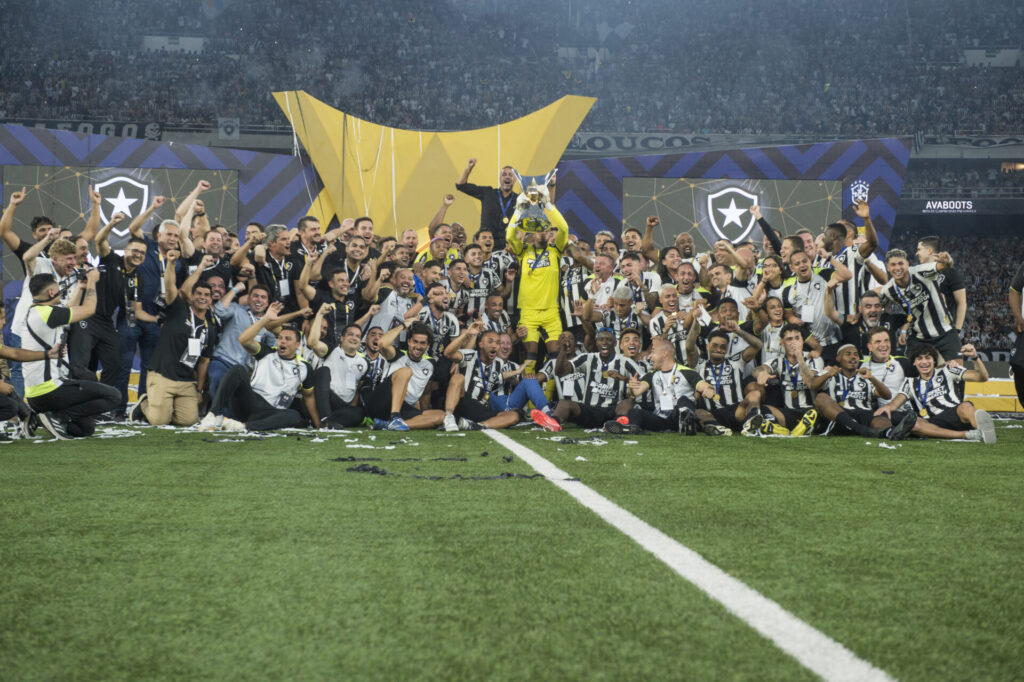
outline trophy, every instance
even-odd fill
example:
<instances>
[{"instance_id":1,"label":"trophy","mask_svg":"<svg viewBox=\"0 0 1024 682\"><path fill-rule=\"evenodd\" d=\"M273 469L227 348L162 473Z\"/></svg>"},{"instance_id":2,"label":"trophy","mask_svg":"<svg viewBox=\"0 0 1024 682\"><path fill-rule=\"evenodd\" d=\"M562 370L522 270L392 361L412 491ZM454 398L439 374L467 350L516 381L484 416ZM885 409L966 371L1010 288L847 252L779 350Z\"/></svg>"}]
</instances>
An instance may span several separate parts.
<instances>
[{"instance_id":1,"label":"trophy","mask_svg":"<svg viewBox=\"0 0 1024 682\"><path fill-rule=\"evenodd\" d=\"M542 180L533 177L523 178L518 172L513 171L522 190L516 201L516 208L511 221L513 225L517 230L527 233L538 233L552 228L553 226L547 214L548 208L554 208L547 185L556 177L557 168L544 176Z\"/></svg>"}]
</instances>

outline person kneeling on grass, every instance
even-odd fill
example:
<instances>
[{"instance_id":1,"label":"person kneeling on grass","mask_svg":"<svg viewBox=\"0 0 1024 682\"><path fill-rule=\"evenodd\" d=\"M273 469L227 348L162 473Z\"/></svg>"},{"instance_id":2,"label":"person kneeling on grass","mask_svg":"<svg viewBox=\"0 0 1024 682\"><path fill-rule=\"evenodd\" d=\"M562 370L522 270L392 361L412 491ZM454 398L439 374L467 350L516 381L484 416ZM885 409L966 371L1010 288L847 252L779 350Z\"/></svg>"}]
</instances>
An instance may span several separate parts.
<instances>
[{"instance_id":1,"label":"person kneeling on grass","mask_svg":"<svg viewBox=\"0 0 1024 682\"><path fill-rule=\"evenodd\" d=\"M779 334L784 354L755 369L756 384L752 389L757 391L756 399L767 411L762 410L764 420L761 425L761 433L768 435L791 435L795 437L811 434L817 422L817 411L813 408L814 394L808 383L823 370L824 365L820 357L815 358L803 351L804 343L803 329L796 324L786 323ZM756 396L748 394L747 399L753 402Z\"/></svg>"},{"instance_id":2,"label":"person kneeling on grass","mask_svg":"<svg viewBox=\"0 0 1024 682\"><path fill-rule=\"evenodd\" d=\"M712 386L711 396L703 395L696 416L705 434L713 436L730 436L735 431L740 431L747 436L757 436L763 421L760 405L760 393L753 386L755 382L748 380L745 387L743 376L745 357L753 357L762 347L761 339L748 334L737 326L735 321L725 320L719 327L708 334L706 342L706 358L700 358L696 345L700 319L695 317L685 343L688 363L696 367L698 377ZM736 333L747 342L748 346L740 357L730 356L730 351L734 338L731 333Z\"/></svg>"},{"instance_id":3,"label":"person kneeling on grass","mask_svg":"<svg viewBox=\"0 0 1024 682\"><path fill-rule=\"evenodd\" d=\"M892 440L901 440L909 434L915 422L915 416L910 413L904 413L894 426L888 414L875 413L876 394L881 399L890 400L891 390L866 367L860 367L858 348L852 344L844 344L837 351L838 366L830 366L810 381L810 388L818 392L815 401L815 407L822 416L831 421L824 434L841 435L851 434L873 438L886 438Z\"/></svg>"},{"instance_id":4,"label":"person kneeling on grass","mask_svg":"<svg viewBox=\"0 0 1024 682\"><path fill-rule=\"evenodd\" d=\"M63 440L69 437L87 437L94 433L96 424L94 417L115 408L121 397L117 389L95 381L68 379L68 363L63 356L64 341L69 324L88 318L94 313L96 305L96 284L100 273L94 269L87 273L83 289L79 288L72 296L72 300L81 298L81 304L69 307L59 306L61 294L60 285L52 274L40 274L30 277L29 288L32 302L25 319L26 336L22 337L23 353L32 353L33 360L24 363L23 373L28 405L36 411L40 424L56 439ZM24 356L11 358L24 361Z\"/></svg>"},{"instance_id":5,"label":"person kneeling on grass","mask_svg":"<svg viewBox=\"0 0 1024 682\"><path fill-rule=\"evenodd\" d=\"M319 427L319 418L313 392L313 373L307 362L297 353L300 346L300 333L297 327L285 324L277 331L276 346L266 346L257 341L267 325L278 319L283 304L275 301L264 316L243 331L238 341L256 360L251 376L245 365L235 365L225 374L213 399L210 410L200 423L200 430L263 431L307 426L310 420L303 413L302 406L296 404L300 393L314 426ZM235 418L227 419L221 414L226 406Z\"/></svg>"},{"instance_id":6,"label":"person kneeling on grass","mask_svg":"<svg viewBox=\"0 0 1024 682\"><path fill-rule=\"evenodd\" d=\"M442 422L444 414L443 410L421 409L429 405L430 397L425 390L433 378L435 371L435 361L425 354L432 340L432 332L429 327L418 321L411 322L405 319L385 333L379 340L379 352L388 363L387 376L370 391L363 394L364 406L368 416L374 419L373 428L400 431L435 428ZM401 333L406 331L408 351L397 351L393 345Z\"/></svg>"},{"instance_id":7,"label":"person kneeling on grass","mask_svg":"<svg viewBox=\"0 0 1024 682\"><path fill-rule=\"evenodd\" d=\"M959 365L946 364L936 369L939 353L935 346L928 344L921 344L912 349L909 357L919 374L916 378L906 378L899 394L889 403L878 409L875 414L889 416L909 401L917 415L912 430L913 434L921 437L972 440L992 444L996 442L996 435L992 418L985 410L976 409L971 402L960 402L957 391L957 384L966 381L985 382L990 377L974 346L970 344L962 346L960 354L973 360L975 368L971 371Z\"/></svg>"}]
</instances>

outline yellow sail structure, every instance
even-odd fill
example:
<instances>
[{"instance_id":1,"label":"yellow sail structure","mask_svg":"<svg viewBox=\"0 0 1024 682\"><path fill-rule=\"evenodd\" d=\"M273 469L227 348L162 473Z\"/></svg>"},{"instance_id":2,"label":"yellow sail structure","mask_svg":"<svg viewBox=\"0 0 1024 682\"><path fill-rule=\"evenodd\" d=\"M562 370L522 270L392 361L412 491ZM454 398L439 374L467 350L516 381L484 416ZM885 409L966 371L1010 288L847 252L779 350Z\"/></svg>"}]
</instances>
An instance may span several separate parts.
<instances>
[{"instance_id":1,"label":"yellow sail structure","mask_svg":"<svg viewBox=\"0 0 1024 682\"><path fill-rule=\"evenodd\" d=\"M308 211L326 227L335 216L340 220L367 215L374 220L376 234L397 236L407 228L422 230L441 205L444 194L454 194L457 200L447 213L447 222L461 222L471 236L479 226L479 201L455 191L454 184L471 156L478 160L469 182L496 187L500 168L510 164L523 175L541 175L554 168L596 99L568 95L522 118L483 129L453 132L404 130L371 123L333 108L302 91L274 92L275 99L284 112L325 186Z\"/></svg>"}]
</instances>

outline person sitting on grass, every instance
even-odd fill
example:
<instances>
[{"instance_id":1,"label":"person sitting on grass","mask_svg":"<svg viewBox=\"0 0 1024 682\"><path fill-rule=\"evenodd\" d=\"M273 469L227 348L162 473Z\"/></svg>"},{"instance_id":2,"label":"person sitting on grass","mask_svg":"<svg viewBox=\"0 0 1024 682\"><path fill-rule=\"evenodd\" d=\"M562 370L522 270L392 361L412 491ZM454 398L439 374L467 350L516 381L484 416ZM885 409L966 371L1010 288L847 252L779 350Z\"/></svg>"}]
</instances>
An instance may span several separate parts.
<instances>
[{"instance_id":1,"label":"person sitting on grass","mask_svg":"<svg viewBox=\"0 0 1024 682\"><path fill-rule=\"evenodd\" d=\"M704 433L711 436L730 435L737 430L748 436L757 436L763 419L760 409L760 393L755 390L745 390L743 375L744 359L730 359L729 354L732 338L730 333L736 322L727 322L709 334L705 342L706 358L699 358L696 347L698 319L686 340L687 363L695 367L698 377L712 388L709 395L703 392L695 415ZM751 336L746 350L755 355L761 350L761 339ZM692 435L690 426L685 432Z\"/></svg>"},{"instance_id":2,"label":"person sitting on grass","mask_svg":"<svg viewBox=\"0 0 1024 682\"><path fill-rule=\"evenodd\" d=\"M819 414L831 422L824 433L835 435L857 435L872 438L886 438L890 440L902 440L909 434L915 422L914 414L904 412L894 425L887 414L875 414L876 396L885 400L891 399L891 390L866 367L862 367L857 346L851 343L841 345L837 352L838 366L830 366L810 381L810 388L816 391L815 406Z\"/></svg>"},{"instance_id":3,"label":"person sitting on grass","mask_svg":"<svg viewBox=\"0 0 1024 682\"><path fill-rule=\"evenodd\" d=\"M364 406L369 417L373 418L373 428L400 431L415 429L431 429L440 425L444 417L444 410L422 409L428 406L430 398L425 390L435 374L435 361L426 354L432 340L432 333L429 327L420 322L406 318L384 334L379 341L379 352L388 363L387 376L371 390L363 394ZM408 350L399 351L393 346L401 333L406 333Z\"/></svg>"},{"instance_id":4,"label":"person sitting on grass","mask_svg":"<svg viewBox=\"0 0 1024 682\"><path fill-rule=\"evenodd\" d=\"M821 357L812 357L804 352L804 333L802 327L793 323L787 323L780 333L783 350L783 355L756 369L754 373L759 404L768 408L761 426L761 433L768 435L785 435L802 436L813 431L817 418L817 412L814 408L814 393L808 384L824 367Z\"/></svg>"},{"instance_id":5,"label":"person sitting on grass","mask_svg":"<svg viewBox=\"0 0 1024 682\"><path fill-rule=\"evenodd\" d=\"M957 385L964 381L985 382L990 377L974 346L970 343L961 347L960 354L974 361L974 370L969 370L961 365L948 363L937 368L939 353L936 347L929 344L920 344L911 351L909 358L919 373L918 377L905 379L899 394L889 403L876 410L875 414L889 416L896 411L906 402L910 403L917 415L912 432L919 437L954 439L962 438L992 444L996 442L996 435L992 418L985 410L976 409L972 403L959 401Z\"/></svg>"},{"instance_id":6,"label":"person sitting on grass","mask_svg":"<svg viewBox=\"0 0 1024 682\"><path fill-rule=\"evenodd\" d=\"M597 352L576 355L576 345L571 336L557 338L560 347L555 366L555 374L560 377L579 372L581 378L574 387L572 393L574 400L560 399L551 416L560 424L571 421L584 428L599 428L621 416L625 416L631 407L631 403L624 403L629 378L640 374L640 367L632 360L616 352L616 332L610 328L602 328L597 331L596 340Z\"/></svg>"},{"instance_id":7,"label":"person sitting on grass","mask_svg":"<svg viewBox=\"0 0 1024 682\"><path fill-rule=\"evenodd\" d=\"M319 429L319 418L313 392L313 371L299 353L300 333L295 325L284 325L278 330L274 347L257 342L267 325L276 321L285 304L276 301L269 308L266 314L243 331L238 342L257 360L251 374L245 365L235 365L225 374L213 399L210 410L200 424L200 430L261 431L306 427L310 421ZM222 414L224 407L229 408L234 418L225 418ZM296 404L301 393L305 410Z\"/></svg>"}]
</instances>

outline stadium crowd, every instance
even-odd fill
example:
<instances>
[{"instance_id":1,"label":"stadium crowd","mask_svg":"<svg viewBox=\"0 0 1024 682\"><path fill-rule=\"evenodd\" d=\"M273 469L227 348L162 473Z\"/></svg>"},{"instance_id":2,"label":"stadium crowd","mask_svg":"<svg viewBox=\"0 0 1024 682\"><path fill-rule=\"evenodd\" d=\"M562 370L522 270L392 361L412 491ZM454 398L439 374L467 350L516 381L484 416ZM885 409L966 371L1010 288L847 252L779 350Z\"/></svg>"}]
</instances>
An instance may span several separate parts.
<instances>
[{"instance_id":1,"label":"stadium crowd","mask_svg":"<svg viewBox=\"0 0 1024 682\"><path fill-rule=\"evenodd\" d=\"M935 237L922 236L906 249L890 249L882 262L867 203L856 204L857 220L782 236L752 207L763 237L696 253L693 235L684 231L660 249L652 241L660 220L650 216L645 231L600 232L591 244L573 236L554 203L555 180L515 190L512 168L501 169L498 188L471 183L476 161L471 158L428 226L429 242L420 245L415 229L390 238L376 234L371 216L347 219L330 231L308 215L293 226L248 224L240 235L208 222L202 199L205 180L176 203L159 196L129 224L130 240L120 255L106 241L122 214L101 225L98 192L82 234L62 230L44 216L20 217L29 230L13 228L26 190L12 192L0 220L0 237L26 269L21 298L12 314L12 343L0 349L11 370L0 385L0 419L16 420L23 436L42 428L58 439L90 436L98 419L198 428L263 431L289 427L471 430L510 427L526 419L554 432L569 424L616 433L668 431L691 435L800 436L821 433L897 440L909 436L995 441L992 418L963 399L963 381L985 381L989 374L970 341L982 306L1024 289L1024 270L993 272L973 244L953 242L959 263ZM454 201L479 201L482 222L470 241L464 226L444 221ZM138 401L129 402L134 355L140 358ZM1009 324L1023 326L1018 309Z\"/></svg>"},{"instance_id":2,"label":"stadium crowd","mask_svg":"<svg viewBox=\"0 0 1024 682\"><path fill-rule=\"evenodd\" d=\"M1024 170L1004 169L994 163L966 164L947 161L916 160L908 166L904 181L904 188L924 190L935 189L943 190L943 196L952 191L965 196L983 196L997 193L1003 190L1024 190Z\"/></svg>"},{"instance_id":3,"label":"stadium crowd","mask_svg":"<svg viewBox=\"0 0 1024 682\"><path fill-rule=\"evenodd\" d=\"M243 125L286 123L269 92L302 89L348 113L391 126L426 129L470 129L520 117L568 93L598 97L582 130L815 134L855 137L885 134L1019 131L1024 115L1024 69L967 66L962 49L970 47L1021 47L1024 10L1015 0L989 0L983 10L962 0L896 5L887 1L793 0L727 5L709 0L692 0L683 14L673 2L503 3L444 2L393 8L371 1L298 0L285 6L268 0L227 3L220 13L197 0L174 0L157 4L117 0L99 5L62 0L37 0L5 6L5 48L0 55L0 73L5 83L23 85L0 90L0 118L16 119L146 120L170 124L212 125L218 116L239 116ZM143 35L199 36L206 41L201 54L142 49Z\"/></svg>"}]
</instances>

